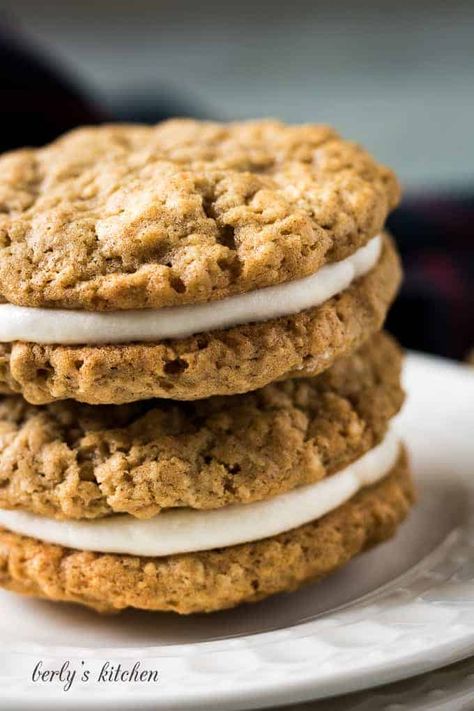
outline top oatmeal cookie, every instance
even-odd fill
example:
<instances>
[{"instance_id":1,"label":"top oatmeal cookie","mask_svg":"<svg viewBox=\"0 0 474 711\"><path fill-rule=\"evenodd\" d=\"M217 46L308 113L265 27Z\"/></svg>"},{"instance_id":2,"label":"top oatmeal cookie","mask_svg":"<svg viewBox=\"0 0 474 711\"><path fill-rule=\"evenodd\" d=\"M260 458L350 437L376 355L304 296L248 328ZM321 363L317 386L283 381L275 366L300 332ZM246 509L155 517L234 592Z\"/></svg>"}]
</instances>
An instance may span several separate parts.
<instances>
[{"instance_id":1,"label":"top oatmeal cookie","mask_svg":"<svg viewBox=\"0 0 474 711\"><path fill-rule=\"evenodd\" d=\"M394 174L355 144L341 139L330 127L317 125L289 126L270 120L223 124L177 118L152 127L137 125L111 125L77 129L44 148L19 150L0 156L0 298L14 304L37 307L60 307L99 311L152 308L213 300L306 276L327 263L345 258L380 231L389 212L399 202L399 188Z\"/></svg>"}]
</instances>

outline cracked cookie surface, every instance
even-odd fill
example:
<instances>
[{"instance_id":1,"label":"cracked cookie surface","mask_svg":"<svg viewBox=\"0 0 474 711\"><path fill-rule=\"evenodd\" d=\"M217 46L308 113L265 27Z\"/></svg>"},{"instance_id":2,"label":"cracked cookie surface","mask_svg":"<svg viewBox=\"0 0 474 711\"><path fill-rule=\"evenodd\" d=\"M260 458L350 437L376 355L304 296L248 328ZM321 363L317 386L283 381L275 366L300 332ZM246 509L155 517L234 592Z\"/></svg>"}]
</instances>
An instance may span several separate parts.
<instances>
[{"instance_id":1,"label":"cracked cookie surface","mask_svg":"<svg viewBox=\"0 0 474 711\"><path fill-rule=\"evenodd\" d=\"M399 190L395 176L356 144L343 140L330 127L317 125L289 126L272 120L222 124L178 118L155 126L115 125L77 129L44 148L20 150L0 156L0 296L18 305L85 309L94 311L145 308L210 301L315 273L323 264L345 258L380 231L390 210L398 204Z\"/></svg>"},{"instance_id":2,"label":"cracked cookie surface","mask_svg":"<svg viewBox=\"0 0 474 711\"><path fill-rule=\"evenodd\" d=\"M273 594L293 590L309 581L326 576L366 549L392 536L412 505L414 493L406 457L403 452L390 474L377 484L360 492L343 505L318 520L274 537L251 543L208 551L154 558L94 553L65 548L18 535L0 528L0 585L12 591L58 601L77 602L104 612L118 611L128 607L152 610L174 611L183 614L206 612L233 607L244 602L255 602Z\"/></svg>"},{"instance_id":3,"label":"cracked cookie surface","mask_svg":"<svg viewBox=\"0 0 474 711\"><path fill-rule=\"evenodd\" d=\"M94 407L69 401L40 407L31 406L17 395L0 400L0 508L20 508L56 518L93 518L124 512L143 519L157 514L163 508L183 506L204 509L261 500L316 481L347 466L381 441L389 423L404 401L400 384L401 350L389 336L379 332L354 355L341 359L318 377L274 383L256 392L177 405L168 401L148 401L131 405Z\"/></svg>"}]
</instances>

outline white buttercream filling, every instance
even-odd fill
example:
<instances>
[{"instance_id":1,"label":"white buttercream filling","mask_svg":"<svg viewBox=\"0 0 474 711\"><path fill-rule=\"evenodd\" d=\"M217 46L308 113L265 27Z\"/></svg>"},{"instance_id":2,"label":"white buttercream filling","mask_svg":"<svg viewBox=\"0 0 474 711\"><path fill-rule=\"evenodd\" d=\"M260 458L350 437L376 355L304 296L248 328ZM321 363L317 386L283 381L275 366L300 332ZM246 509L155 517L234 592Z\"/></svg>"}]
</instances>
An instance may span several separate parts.
<instances>
[{"instance_id":1,"label":"white buttercream filling","mask_svg":"<svg viewBox=\"0 0 474 711\"><path fill-rule=\"evenodd\" d=\"M289 282L252 291L213 302L155 309L132 310L113 312L94 312L78 310L35 308L0 303L0 342L24 341L49 344L99 344L156 341L171 338L183 338L199 333L290 315L318 306L349 287L354 280L364 275L374 267L380 256L382 245L381 236L376 236L353 254L341 261L323 266L315 274Z\"/></svg>"},{"instance_id":2,"label":"white buttercream filling","mask_svg":"<svg viewBox=\"0 0 474 711\"><path fill-rule=\"evenodd\" d=\"M344 469L314 484L304 486L264 501L248 504L238 504L212 510L177 509L167 510L148 520L137 519L128 514L87 521L63 521L50 519L23 511L0 511L0 524L14 532L75 549L146 556L160 556L213 549L264 539L298 527L321 517L345 503L361 489L382 479L394 465L399 454L400 442L393 432L389 432L381 443Z\"/></svg>"}]
</instances>

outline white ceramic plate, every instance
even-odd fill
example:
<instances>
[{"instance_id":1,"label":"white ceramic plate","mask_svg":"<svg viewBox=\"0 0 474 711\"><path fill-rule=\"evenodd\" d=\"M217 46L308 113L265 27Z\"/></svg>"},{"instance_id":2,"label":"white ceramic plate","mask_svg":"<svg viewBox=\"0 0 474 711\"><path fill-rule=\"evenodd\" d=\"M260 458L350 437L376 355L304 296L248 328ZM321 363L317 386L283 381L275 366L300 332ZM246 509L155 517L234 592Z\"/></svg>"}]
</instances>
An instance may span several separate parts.
<instances>
[{"instance_id":1,"label":"white ceramic plate","mask_svg":"<svg viewBox=\"0 0 474 711\"><path fill-rule=\"evenodd\" d=\"M101 617L84 609L30 600L2 592L0 598L0 699L7 708L91 708L236 709L272 706L345 693L406 678L474 654L474 370L430 357L409 355L404 379L410 397L398 424L409 445L419 490L419 503L395 539L362 556L322 583L254 605L223 613L185 618L172 615L128 612L116 617ZM159 671L158 681L147 683L96 682L96 677L105 662L129 668L138 660L142 669ZM41 660L45 669L58 669L66 660L79 673L68 692L60 682L31 682L33 667ZM89 683L79 681L80 672L86 668L92 673Z\"/></svg>"},{"instance_id":2,"label":"white ceramic plate","mask_svg":"<svg viewBox=\"0 0 474 711\"><path fill-rule=\"evenodd\" d=\"M344 695L279 707L283 711L471 711L474 707L474 658L470 657L445 667L397 682Z\"/></svg>"}]
</instances>

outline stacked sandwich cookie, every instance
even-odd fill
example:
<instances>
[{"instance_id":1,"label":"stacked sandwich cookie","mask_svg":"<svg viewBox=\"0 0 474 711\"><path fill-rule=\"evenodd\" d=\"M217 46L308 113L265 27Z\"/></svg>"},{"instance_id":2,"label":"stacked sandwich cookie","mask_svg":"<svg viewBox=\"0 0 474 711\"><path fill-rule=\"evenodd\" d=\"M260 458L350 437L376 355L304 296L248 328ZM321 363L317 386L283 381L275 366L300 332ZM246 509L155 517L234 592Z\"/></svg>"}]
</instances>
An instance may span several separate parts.
<instances>
[{"instance_id":1,"label":"stacked sandwich cookie","mask_svg":"<svg viewBox=\"0 0 474 711\"><path fill-rule=\"evenodd\" d=\"M286 126L273 120L225 124L176 119L154 127L120 125L78 129L45 148L14 151L0 159L0 586L15 591L55 600L74 601L106 612L131 607L187 613L217 610L260 599L326 575L372 545L391 536L412 505L413 491L405 452L389 422L404 402L400 382L401 353L394 341L380 330L401 278L395 245L382 228L399 197L395 176L361 149L324 126Z\"/></svg>"}]
</instances>

